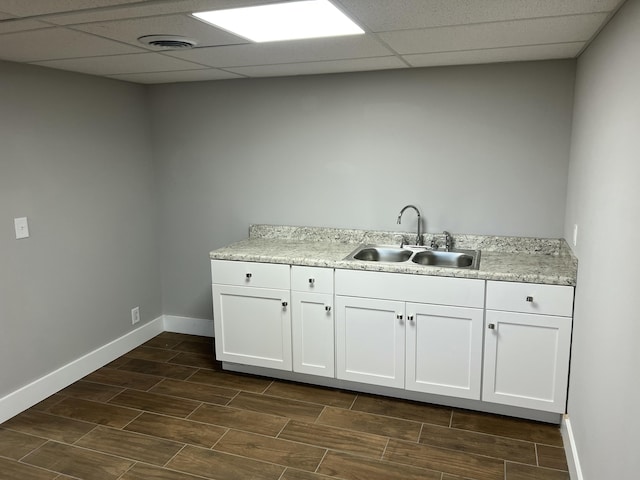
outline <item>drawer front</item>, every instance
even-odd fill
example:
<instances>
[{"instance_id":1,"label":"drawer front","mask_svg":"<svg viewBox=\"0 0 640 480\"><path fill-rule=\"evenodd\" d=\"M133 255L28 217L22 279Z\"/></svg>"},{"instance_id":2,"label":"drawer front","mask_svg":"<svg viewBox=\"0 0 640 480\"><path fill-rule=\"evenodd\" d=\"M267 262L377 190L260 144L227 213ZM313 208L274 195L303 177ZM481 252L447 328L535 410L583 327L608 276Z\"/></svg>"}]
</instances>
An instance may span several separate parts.
<instances>
[{"instance_id":1,"label":"drawer front","mask_svg":"<svg viewBox=\"0 0 640 480\"><path fill-rule=\"evenodd\" d=\"M404 274L358 271L354 270L335 270L335 291L336 295L386 299L420 303L425 303L480 308L484 308L484 280L460 278Z\"/></svg>"},{"instance_id":2,"label":"drawer front","mask_svg":"<svg viewBox=\"0 0 640 480\"><path fill-rule=\"evenodd\" d=\"M496 310L570 317L573 312L573 301L574 289L570 286L547 285L509 282L487 281L487 293L486 308Z\"/></svg>"},{"instance_id":3,"label":"drawer front","mask_svg":"<svg viewBox=\"0 0 640 480\"><path fill-rule=\"evenodd\" d=\"M212 283L228 285L260 287L261 288L281 289L290 290L290 265L218 260L211 260Z\"/></svg>"},{"instance_id":4,"label":"drawer front","mask_svg":"<svg viewBox=\"0 0 640 480\"><path fill-rule=\"evenodd\" d=\"M297 266L291 266L291 289L296 291L314 293L320 293L333 294L333 269L328 268Z\"/></svg>"}]
</instances>

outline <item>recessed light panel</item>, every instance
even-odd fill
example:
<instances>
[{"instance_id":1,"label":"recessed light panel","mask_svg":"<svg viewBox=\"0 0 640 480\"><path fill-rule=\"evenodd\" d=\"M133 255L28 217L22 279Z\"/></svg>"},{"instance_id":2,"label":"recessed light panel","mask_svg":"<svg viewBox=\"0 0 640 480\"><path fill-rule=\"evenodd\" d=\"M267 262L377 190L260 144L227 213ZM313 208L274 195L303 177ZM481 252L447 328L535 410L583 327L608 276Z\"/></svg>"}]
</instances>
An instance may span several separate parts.
<instances>
[{"instance_id":1,"label":"recessed light panel","mask_svg":"<svg viewBox=\"0 0 640 480\"><path fill-rule=\"evenodd\" d=\"M365 32L327 0L306 0L301 1L222 10L194 13L193 16L208 23L255 42L269 42L287 40L361 34Z\"/></svg>"}]
</instances>

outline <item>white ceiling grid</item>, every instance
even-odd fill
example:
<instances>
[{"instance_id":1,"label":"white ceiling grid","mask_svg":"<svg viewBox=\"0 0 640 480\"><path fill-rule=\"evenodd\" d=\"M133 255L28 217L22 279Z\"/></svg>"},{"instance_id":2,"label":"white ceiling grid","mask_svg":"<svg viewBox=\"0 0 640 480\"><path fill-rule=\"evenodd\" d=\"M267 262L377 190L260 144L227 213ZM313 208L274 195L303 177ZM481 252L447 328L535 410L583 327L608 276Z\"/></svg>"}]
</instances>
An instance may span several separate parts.
<instances>
[{"instance_id":1,"label":"white ceiling grid","mask_svg":"<svg viewBox=\"0 0 640 480\"><path fill-rule=\"evenodd\" d=\"M191 12L270 3L274 0L0 0L0 59L21 62L115 78L138 83L161 83L255 77L299 75L449 65L569 58L575 58L594 37L625 0L330 0L365 30L365 35L255 44L190 17ZM155 34L179 35L195 39L199 44L191 50L163 50L141 44L137 37Z\"/></svg>"}]
</instances>

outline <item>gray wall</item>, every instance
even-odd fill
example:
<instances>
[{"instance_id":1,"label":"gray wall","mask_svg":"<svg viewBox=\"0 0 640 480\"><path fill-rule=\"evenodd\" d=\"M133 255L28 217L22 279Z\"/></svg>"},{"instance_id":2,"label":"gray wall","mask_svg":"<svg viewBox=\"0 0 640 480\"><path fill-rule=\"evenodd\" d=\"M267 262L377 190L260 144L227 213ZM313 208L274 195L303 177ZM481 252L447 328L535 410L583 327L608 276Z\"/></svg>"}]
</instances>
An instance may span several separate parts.
<instances>
[{"instance_id":1,"label":"gray wall","mask_svg":"<svg viewBox=\"0 0 640 480\"><path fill-rule=\"evenodd\" d=\"M638 478L640 470L640 441L637 436L640 428L637 412L640 401L640 315L638 306L640 259L637 254L640 241L640 66L638 59L640 40L640 0L631 0L626 3L578 62L566 223L566 239L572 238L573 224L579 224L578 244L575 250L579 260L568 411L573 429L585 480Z\"/></svg>"},{"instance_id":2,"label":"gray wall","mask_svg":"<svg viewBox=\"0 0 640 480\"><path fill-rule=\"evenodd\" d=\"M560 237L563 231L575 66L574 61L552 61L375 72L338 75L223 81L155 86L151 88L151 108L161 203L161 223L164 313L211 318L211 297L207 254L212 249L246 237L249 223L262 223L378 229L397 229L396 218L401 207L412 202L422 209L428 232L441 232ZM415 230L415 219L408 213L401 228Z\"/></svg>"},{"instance_id":3,"label":"gray wall","mask_svg":"<svg viewBox=\"0 0 640 480\"><path fill-rule=\"evenodd\" d=\"M155 226L156 200L145 88L139 86L36 67L0 62L0 397L108 342L131 330L130 309L139 304L143 323L161 314L160 285ZM15 240L13 218L28 216L31 238Z\"/></svg>"}]
</instances>

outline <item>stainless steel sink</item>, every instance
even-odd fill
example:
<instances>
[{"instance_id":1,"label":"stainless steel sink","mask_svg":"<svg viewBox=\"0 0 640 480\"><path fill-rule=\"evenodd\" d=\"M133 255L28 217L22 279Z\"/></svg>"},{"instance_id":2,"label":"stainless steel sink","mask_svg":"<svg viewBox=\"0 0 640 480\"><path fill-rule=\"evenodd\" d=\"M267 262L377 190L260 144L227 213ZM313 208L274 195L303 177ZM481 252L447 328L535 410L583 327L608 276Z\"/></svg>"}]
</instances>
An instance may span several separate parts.
<instances>
[{"instance_id":1,"label":"stainless steel sink","mask_svg":"<svg viewBox=\"0 0 640 480\"><path fill-rule=\"evenodd\" d=\"M415 263L422 265L436 266L441 267L466 268L477 269L478 267L474 265L474 261L479 258L479 252L471 251L468 250L464 251L459 250L455 251L436 251L426 250L415 254L411 260Z\"/></svg>"},{"instance_id":2,"label":"stainless steel sink","mask_svg":"<svg viewBox=\"0 0 640 480\"><path fill-rule=\"evenodd\" d=\"M345 260L371 262L401 263L410 262L419 265L438 267L465 269L479 269L480 251L468 250L461 250L441 251L419 246L409 246L405 247L374 245L365 245L359 247L346 257Z\"/></svg>"},{"instance_id":3,"label":"stainless steel sink","mask_svg":"<svg viewBox=\"0 0 640 480\"><path fill-rule=\"evenodd\" d=\"M405 262L412 256L413 252L410 250L404 248L394 247L379 247L366 247L357 251L352 257L357 260L381 262Z\"/></svg>"}]
</instances>

